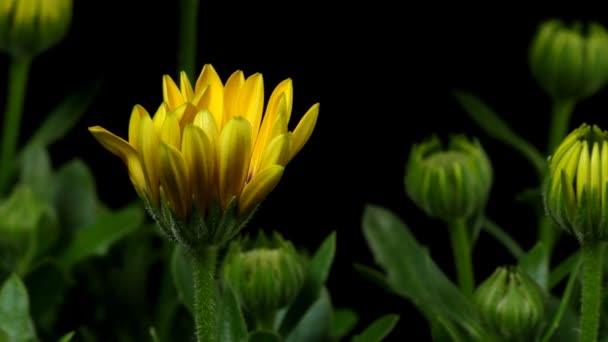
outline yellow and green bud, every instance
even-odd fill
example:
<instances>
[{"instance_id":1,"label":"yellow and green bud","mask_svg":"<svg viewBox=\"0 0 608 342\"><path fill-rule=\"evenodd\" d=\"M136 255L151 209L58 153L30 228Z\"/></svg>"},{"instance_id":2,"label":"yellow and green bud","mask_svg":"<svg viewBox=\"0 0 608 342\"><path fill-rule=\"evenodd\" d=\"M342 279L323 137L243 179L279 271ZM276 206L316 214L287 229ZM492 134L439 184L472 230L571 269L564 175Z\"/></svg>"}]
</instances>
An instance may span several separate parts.
<instances>
[{"instance_id":1,"label":"yellow and green bud","mask_svg":"<svg viewBox=\"0 0 608 342\"><path fill-rule=\"evenodd\" d=\"M601 130L598 126L583 124L568 135L557 148L549 161L549 168L544 185L544 202L546 211L556 224L577 237L580 242L592 240L608 241L608 196L606 187L608 178L608 132Z\"/></svg>"},{"instance_id":2,"label":"yellow and green bud","mask_svg":"<svg viewBox=\"0 0 608 342\"><path fill-rule=\"evenodd\" d=\"M270 239L260 232L255 240L245 238L235 241L231 244L225 268L225 277L239 299L242 306L249 312L255 315L266 315L292 303L302 287L304 280L304 268L300 257L291 242L284 240L276 231Z\"/></svg>"},{"instance_id":3,"label":"yellow and green bud","mask_svg":"<svg viewBox=\"0 0 608 342\"><path fill-rule=\"evenodd\" d=\"M584 29L579 22L569 26L558 20L548 20L540 25L530 47L529 62L532 74L546 93L556 100L578 100L592 95L603 87L608 79L608 34L602 25L591 21Z\"/></svg>"},{"instance_id":4,"label":"yellow and green bud","mask_svg":"<svg viewBox=\"0 0 608 342\"><path fill-rule=\"evenodd\" d=\"M16 57L24 56L32 57L46 50L61 41L66 34L71 23L72 11L72 0L1 0L0 5L0 50L3 50Z\"/></svg>"},{"instance_id":5,"label":"yellow and green bud","mask_svg":"<svg viewBox=\"0 0 608 342\"><path fill-rule=\"evenodd\" d=\"M474 300L484 325L504 342L521 342L534 340L535 335L544 318L545 306L545 299L541 288L527 274L516 267L498 267L494 273L479 286L474 295Z\"/></svg>"},{"instance_id":6,"label":"yellow and green bud","mask_svg":"<svg viewBox=\"0 0 608 342\"><path fill-rule=\"evenodd\" d=\"M406 167L405 183L406 191L411 200L429 216L448 221L456 219L468 219L485 207L492 183L492 169L491 164L484 150L477 140L470 140L463 136L451 136L447 149L443 149L440 141L436 136L413 146Z\"/></svg>"}]
</instances>

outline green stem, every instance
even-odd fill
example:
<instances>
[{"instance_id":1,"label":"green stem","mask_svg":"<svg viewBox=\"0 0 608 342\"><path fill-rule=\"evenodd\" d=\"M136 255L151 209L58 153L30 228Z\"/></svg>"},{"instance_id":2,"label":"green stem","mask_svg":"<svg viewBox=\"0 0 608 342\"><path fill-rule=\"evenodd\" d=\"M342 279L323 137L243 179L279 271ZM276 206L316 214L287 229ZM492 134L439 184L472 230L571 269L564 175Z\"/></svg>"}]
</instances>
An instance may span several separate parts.
<instances>
[{"instance_id":1,"label":"green stem","mask_svg":"<svg viewBox=\"0 0 608 342\"><path fill-rule=\"evenodd\" d=\"M198 255L192 257L194 296L194 311L196 336L198 342L213 342L217 341L216 306L216 269L218 252L216 247L203 248Z\"/></svg>"},{"instance_id":2,"label":"green stem","mask_svg":"<svg viewBox=\"0 0 608 342\"><path fill-rule=\"evenodd\" d=\"M183 70L191 77L195 77L196 60L197 36L198 24L199 0L180 0L180 25L178 63L178 72Z\"/></svg>"},{"instance_id":3,"label":"green stem","mask_svg":"<svg viewBox=\"0 0 608 342\"><path fill-rule=\"evenodd\" d=\"M461 219L457 219L449 223L449 229L453 253L457 274L458 282L463 292L468 295L472 295L474 288L474 276L472 264L472 251L471 242L465 220Z\"/></svg>"},{"instance_id":4,"label":"green stem","mask_svg":"<svg viewBox=\"0 0 608 342\"><path fill-rule=\"evenodd\" d=\"M503 245L511 254L511 255L517 259L524 255L524 251L517 241L514 240L504 229L494 222L488 218L484 218L482 229Z\"/></svg>"},{"instance_id":5,"label":"green stem","mask_svg":"<svg viewBox=\"0 0 608 342\"><path fill-rule=\"evenodd\" d=\"M603 264L603 258L605 243L600 241L583 241L582 246L583 273L582 294L581 323L581 329L580 342L597 342L600 317L601 295L601 285Z\"/></svg>"},{"instance_id":6,"label":"green stem","mask_svg":"<svg viewBox=\"0 0 608 342\"><path fill-rule=\"evenodd\" d=\"M568 132L571 116L576 102L572 100L554 100L553 103L552 113L550 126L547 153L552 154L554 150L562 141Z\"/></svg>"},{"instance_id":7,"label":"green stem","mask_svg":"<svg viewBox=\"0 0 608 342\"><path fill-rule=\"evenodd\" d=\"M0 157L0 195L4 191L9 180L14 162L14 157L19 135L21 120L26 91L28 75L31 64L31 58L27 57L14 58L9 68L7 95L2 134L2 143Z\"/></svg>"}]
</instances>

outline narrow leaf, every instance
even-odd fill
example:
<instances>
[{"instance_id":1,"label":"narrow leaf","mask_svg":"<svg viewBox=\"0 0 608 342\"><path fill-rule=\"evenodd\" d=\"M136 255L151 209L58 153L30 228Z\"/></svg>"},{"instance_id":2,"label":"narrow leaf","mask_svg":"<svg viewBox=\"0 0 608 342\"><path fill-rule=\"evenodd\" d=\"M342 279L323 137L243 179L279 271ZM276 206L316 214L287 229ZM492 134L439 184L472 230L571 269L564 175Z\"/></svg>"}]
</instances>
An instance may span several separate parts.
<instances>
[{"instance_id":1,"label":"narrow leaf","mask_svg":"<svg viewBox=\"0 0 608 342\"><path fill-rule=\"evenodd\" d=\"M32 321L29 314L29 300L26 288L18 276L12 274L5 282L0 290L0 330L4 331L11 341L36 341L36 335Z\"/></svg>"},{"instance_id":2,"label":"narrow leaf","mask_svg":"<svg viewBox=\"0 0 608 342\"><path fill-rule=\"evenodd\" d=\"M239 303L230 286L225 286L223 293L220 321L221 326L219 332L220 336L219 341L227 341L242 342L247 341L247 327Z\"/></svg>"},{"instance_id":3,"label":"narrow leaf","mask_svg":"<svg viewBox=\"0 0 608 342\"><path fill-rule=\"evenodd\" d=\"M394 314L391 314L383 316L375 321L360 334L356 336L352 339L352 342L378 342L383 341L386 336L392 331L399 319L399 316Z\"/></svg>"},{"instance_id":4,"label":"narrow leaf","mask_svg":"<svg viewBox=\"0 0 608 342\"><path fill-rule=\"evenodd\" d=\"M359 319L358 315L354 310L347 308L333 310L333 318L331 322L330 334L333 340L337 340L341 339L350 333L357 323Z\"/></svg>"},{"instance_id":5,"label":"narrow leaf","mask_svg":"<svg viewBox=\"0 0 608 342\"><path fill-rule=\"evenodd\" d=\"M61 337L58 341L59 342L70 342L72 339L75 333L75 332L72 331Z\"/></svg>"},{"instance_id":6,"label":"narrow leaf","mask_svg":"<svg viewBox=\"0 0 608 342\"><path fill-rule=\"evenodd\" d=\"M186 253L187 253L183 248L178 245L176 245L173 251L171 262L171 271L173 280L179 299L191 314L194 315L194 288L192 276L193 274L191 259Z\"/></svg>"},{"instance_id":7,"label":"narrow leaf","mask_svg":"<svg viewBox=\"0 0 608 342\"><path fill-rule=\"evenodd\" d=\"M545 245L544 243L539 242L523 256L520 259L518 265L524 271L542 287L545 291L548 287L548 283L549 275L547 255Z\"/></svg>"}]
</instances>

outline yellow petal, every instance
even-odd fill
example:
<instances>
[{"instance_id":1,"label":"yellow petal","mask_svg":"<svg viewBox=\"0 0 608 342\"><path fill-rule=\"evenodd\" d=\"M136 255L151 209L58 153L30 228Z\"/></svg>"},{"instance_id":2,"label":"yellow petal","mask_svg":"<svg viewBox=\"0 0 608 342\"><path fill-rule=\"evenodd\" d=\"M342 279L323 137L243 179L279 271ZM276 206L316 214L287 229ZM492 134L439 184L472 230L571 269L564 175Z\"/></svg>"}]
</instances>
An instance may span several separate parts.
<instances>
[{"instance_id":1,"label":"yellow petal","mask_svg":"<svg viewBox=\"0 0 608 342\"><path fill-rule=\"evenodd\" d=\"M590 160L588 143L586 140L582 142L582 149L581 149L577 168L576 179L576 192L577 200L579 200L582 193L585 188L589 196L589 183L590 179L589 166L589 158Z\"/></svg>"},{"instance_id":2,"label":"yellow petal","mask_svg":"<svg viewBox=\"0 0 608 342\"><path fill-rule=\"evenodd\" d=\"M173 111L168 113L161 131L161 141L165 143L170 145L176 149L181 149L181 131L177 117Z\"/></svg>"},{"instance_id":3,"label":"yellow petal","mask_svg":"<svg viewBox=\"0 0 608 342\"><path fill-rule=\"evenodd\" d=\"M188 171L192 193L198 204L201 212L205 212L206 207L216 191L212 187L213 183L212 178L214 167L214 160L211 146L209 140L201 128L188 124L184 129L182 147L182 152Z\"/></svg>"},{"instance_id":4,"label":"yellow petal","mask_svg":"<svg viewBox=\"0 0 608 342\"><path fill-rule=\"evenodd\" d=\"M160 163L160 180L164 194L169 202L170 207L172 208L177 216L185 220L187 216L188 210L191 203L191 195L189 189L188 175L186 165L183 157L180 151L165 143L161 143L159 151Z\"/></svg>"},{"instance_id":5,"label":"yellow petal","mask_svg":"<svg viewBox=\"0 0 608 342\"><path fill-rule=\"evenodd\" d=\"M153 120L156 133L160 135L168 110L166 103L163 102L159 107L154 115Z\"/></svg>"},{"instance_id":6,"label":"yellow petal","mask_svg":"<svg viewBox=\"0 0 608 342\"><path fill-rule=\"evenodd\" d=\"M190 101L193 97L193 90L191 84L185 71L181 71L180 74L180 91L182 95L182 98L186 101Z\"/></svg>"},{"instance_id":7,"label":"yellow petal","mask_svg":"<svg viewBox=\"0 0 608 342\"><path fill-rule=\"evenodd\" d=\"M600 153L601 165L601 184L600 182L601 187L600 192L602 200L601 201L603 207L606 200L605 196L606 194L605 192L608 180L608 142L603 140Z\"/></svg>"},{"instance_id":8,"label":"yellow petal","mask_svg":"<svg viewBox=\"0 0 608 342\"><path fill-rule=\"evenodd\" d=\"M264 101L264 87L262 74L256 73L245 80L239 99L237 114L243 116L250 122L252 129L252 138L255 143L261 121Z\"/></svg>"},{"instance_id":9,"label":"yellow petal","mask_svg":"<svg viewBox=\"0 0 608 342\"><path fill-rule=\"evenodd\" d=\"M183 98L179 89L171 77L167 75L163 75L163 98L165 103L167 103L169 111L174 110L185 102Z\"/></svg>"},{"instance_id":10,"label":"yellow petal","mask_svg":"<svg viewBox=\"0 0 608 342\"><path fill-rule=\"evenodd\" d=\"M293 132L293 136L292 143L289 160L291 160L301 149L305 144L311 135L313 131L318 117L319 109L319 102L311 107L308 111L302 118L297 126Z\"/></svg>"},{"instance_id":11,"label":"yellow petal","mask_svg":"<svg viewBox=\"0 0 608 342\"><path fill-rule=\"evenodd\" d=\"M221 133L219 141L218 158L218 187L221 205L224 209L233 196L239 196L246 180L251 148L251 128L248 121L240 117L236 117L227 122Z\"/></svg>"},{"instance_id":12,"label":"yellow petal","mask_svg":"<svg viewBox=\"0 0 608 342\"><path fill-rule=\"evenodd\" d=\"M143 107L139 105L135 105L132 111L129 123L129 129L128 134L129 142L137 151L138 145L137 146L138 141L139 127L141 119L144 115L149 115Z\"/></svg>"},{"instance_id":13,"label":"yellow petal","mask_svg":"<svg viewBox=\"0 0 608 342\"><path fill-rule=\"evenodd\" d=\"M224 87L222 82L214 68L210 64L204 65L204 67L196 83L194 98L193 102L198 109L206 109L210 111L215 119L218 129L221 129L223 122L224 94Z\"/></svg>"},{"instance_id":14,"label":"yellow petal","mask_svg":"<svg viewBox=\"0 0 608 342\"><path fill-rule=\"evenodd\" d=\"M158 152L159 146L159 137L157 133L152 120L148 115L144 115L141 119L139 133L138 152L140 156L146 177L149 191L154 205L157 206L159 198L159 174L158 176L159 162Z\"/></svg>"},{"instance_id":15,"label":"yellow petal","mask_svg":"<svg viewBox=\"0 0 608 342\"><path fill-rule=\"evenodd\" d=\"M143 169L139 158L136 151L128 142L99 126L92 127L89 127L89 130L100 144L109 151L123 160L127 168L130 179L133 184L138 195L143 198L146 192L146 182Z\"/></svg>"},{"instance_id":16,"label":"yellow petal","mask_svg":"<svg viewBox=\"0 0 608 342\"><path fill-rule=\"evenodd\" d=\"M269 99L265 114L264 115L264 120L268 120L272 123L280 111L280 107L281 97L284 96L285 106L285 110L287 114L287 121L289 121L290 115L292 110L293 96L293 84L291 79L286 79L279 84L273 91Z\"/></svg>"},{"instance_id":17,"label":"yellow petal","mask_svg":"<svg viewBox=\"0 0 608 342\"><path fill-rule=\"evenodd\" d=\"M265 169L274 165L279 165L284 166L287 164L290 153L291 133L285 133L273 139L264 152L264 154L260 164L257 169L254 169L252 174L250 171L250 176L252 175L255 176L259 172L263 172Z\"/></svg>"},{"instance_id":18,"label":"yellow petal","mask_svg":"<svg viewBox=\"0 0 608 342\"><path fill-rule=\"evenodd\" d=\"M252 208L263 200L276 186L279 182L282 176L284 170L284 166L274 165L261 172L250 181L245 187L239 200L239 211L242 213Z\"/></svg>"},{"instance_id":19,"label":"yellow petal","mask_svg":"<svg viewBox=\"0 0 608 342\"><path fill-rule=\"evenodd\" d=\"M251 167L256 170L257 170L267 146L269 142L273 140L274 138L287 132L288 123L287 120L285 95L281 95L278 108L279 111L277 115L273 116L274 121L270 121L268 117L264 118L257 140L255 140L252 156Z\"/></svg>"},{"instance_id":20,"label":"yellow petal","mask_svg":"<svg viewBox=\"0 0 608 342\"><path fill-rule=\"evenodd\" d=\"M186 102L177 108L174 112L179 123L180 128L184 128L186 124L192 123L193 120L197 112L197 110L195 106L188 102Z\"/></svg>"},{"instance_id":21,"label":"yellow petal","mask_svg":"<svg viewBox=\"0 0 608 342\"><path fill-rule=\"evenodd\" d=\"M193 124L198 127L202 129L205 133L210 141L211 144L215 145L218 139L219 131L213 116L208 110L204 109L198 112L193 120Z\"/></svg>"},{"instance_id":22,"label":"yellow petal","mask_svg":"<svg viewBox=\"0 0 608 342\"><path fill-rule=\"evenodd\" d=\"M227 123L231 118L238 116L243 116L243 113L238 113L239 107L239 100L241 91L245 82L244 76L242 71L238 70L232 74L226 83L224 90L224 101L223 124Z\"/></svg>"},{"instance_id":23,"label":"yellow petal","mask_svg":"<svg viewBox=\"0 0 608 342\"><path fill-rule=\"evenodd\" d=\"M600 197L600 193L604 189L600 187L601 183L601 169L600 150L599 143L594 141L593 145L590 158L590 190L597 192L598 200Z\"/></svg>"}]
</instances>

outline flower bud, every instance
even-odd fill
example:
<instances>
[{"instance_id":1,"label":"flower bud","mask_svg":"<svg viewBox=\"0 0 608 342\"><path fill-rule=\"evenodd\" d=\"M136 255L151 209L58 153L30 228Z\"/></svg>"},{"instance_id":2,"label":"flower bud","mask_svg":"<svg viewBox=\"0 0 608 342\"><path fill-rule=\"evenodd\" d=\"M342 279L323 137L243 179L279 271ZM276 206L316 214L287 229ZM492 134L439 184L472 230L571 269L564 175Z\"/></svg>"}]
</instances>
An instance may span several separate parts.
<instances>
[{"instance_id":1,"label":"flower bud","mask_svg":"<svg viewBox=\"0 0 608 342\"><path fill-rule=\"evenodd\" d=\"M608 79L608 34L602 25L590 22L584 31L580 23L569 26L558 20L550 20L541 24L531 44L529 58L529 64L533 75L545 92L555 99L568 100L576 100L593 95L603 87Z\"/></svg>"},{"instance_id":2,"label":"flower bud","mask_svg":"<svg viewBox=\"0 0 608 342\"><path fill-rule=\"evenodd\" d=\"M0 203L0 271L8 273L14 272L23 273L27 269L28 265L35 255L52 242L57 224L55 213L49 205L36 197L32 190L25 186L18 186L8 198Z\"/></svg>"},{"instance_id":3,"label":"flower bud","mask_svg":"<svg viewBox=\"0 0 608 342\"><path fill-rule=\"evenodd\" d=\"M436 136L424 142L413 146L406 168L405 185L408 195L427 215L444 220L467 219L484 207L490 190L492 179L492 170L490 162L482 147L477 140L469 140L463 136L452 136L447 149L442 150L441 143Z\"/></svg>"},{"instance_id":4,"label":"flower bud","mask_svg":"<svg viewBox=\"0 0 608 342\"><path fill-rule=\"evenodd\" d=\"M3 0L0 4L0 50L4 50L15 56L33 56L40 53L54 45L64 37L70 25L72 13L72 0Z\"/></svg>"},{"instance_id":5,"label":"flower bud","mask_svg":"<svg viewBox=\"0 0 608 342\"><path fill-rule=\"evenodd\" d=\"M598 127L583 124L568 135L558 147L550 158L550 164L544 184L543 197L546 211L556 224L577 237L580 242L591 240L608 240L608 196L607 192L608 168L608 132L602 130Z\"/></svg>"},{"instance_id":6,"label":"flower bud","mask_svg":"<svg viewBox=\"0 0 608 342\"><path fill-rule=\"evenodd\" d=\"M255 314L265 314L279 309L291 303L295 298L304 283L304 271L300 257L291 243L283 239L278 233L274 233L272 238L268 238L260 231L256 240L252 241L248 238L244 238L231 244L228 259L225 269L227 281L236 293L243 307L248 311Z\"/></svg>"},{"instance_id":7,"label":"flower bud","mask_svg":"<svg viewBox=\"0 0 608 342\"><path fill-rule=\"evenodd\" d=\"M516 267L499 267L494 273L479 286L474 295L474 300L483 322L487 328L506 341L531 341L544 317L545 302L542 290L530 277Z\"/></svg>"}]
</instances>

